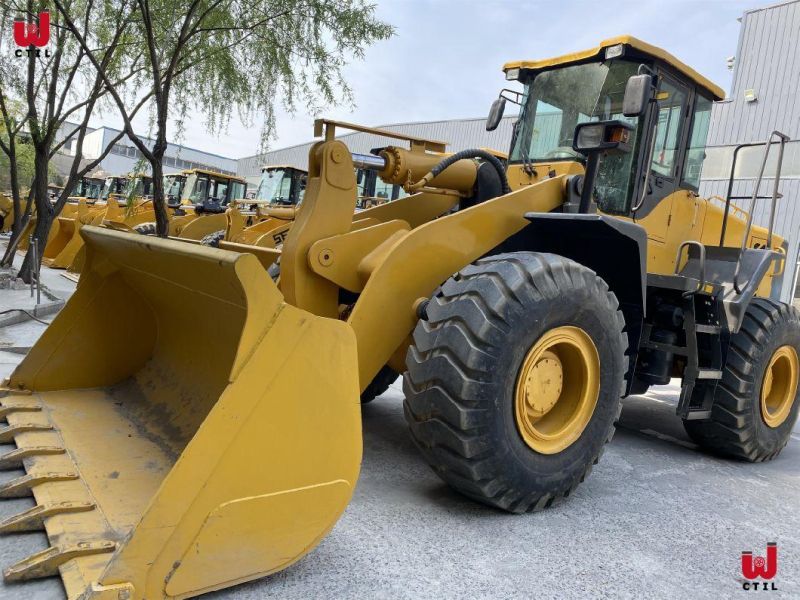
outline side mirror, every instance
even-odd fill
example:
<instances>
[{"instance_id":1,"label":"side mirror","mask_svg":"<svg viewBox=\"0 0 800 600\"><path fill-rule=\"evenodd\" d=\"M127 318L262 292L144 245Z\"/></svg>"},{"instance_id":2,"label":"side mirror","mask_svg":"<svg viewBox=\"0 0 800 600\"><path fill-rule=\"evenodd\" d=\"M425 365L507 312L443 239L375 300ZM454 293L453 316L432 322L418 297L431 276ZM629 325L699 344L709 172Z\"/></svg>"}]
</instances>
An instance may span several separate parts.
<instances>
[{"instance_id":1,"label":"side mirror","mask_svg":"<svg viewBox=\"0 0 800 600\"><path fill-rule=\"evenodd\" d=\"M486 123L486 131L494 131L499 125L503 116L506 103L506 98L500 96L492 103Z\"/></svg>"},{"instance_id":2,"label":"side mirror","mask_svg":"<svg viewBox=\"0 0 800 600\"><path fill-rule=\"evenodd\" d=\"M646 74L631 76L627 82L623 102L623 114L627 117L636 117L642 115L646 109L652 96L652 89L653 79L651 75Z\"/></svg>"}]
</instances>

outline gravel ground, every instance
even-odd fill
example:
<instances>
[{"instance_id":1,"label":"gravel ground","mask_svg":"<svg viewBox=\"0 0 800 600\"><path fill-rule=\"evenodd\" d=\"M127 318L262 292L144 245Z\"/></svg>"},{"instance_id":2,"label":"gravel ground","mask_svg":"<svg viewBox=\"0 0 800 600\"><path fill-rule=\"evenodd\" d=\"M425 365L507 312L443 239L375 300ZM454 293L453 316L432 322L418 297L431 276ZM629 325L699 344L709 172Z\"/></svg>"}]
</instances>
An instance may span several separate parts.
<instances>
[{"instance_id":1,"label":"gravel ground","mask_svg":"<svg viewBox=\"0 0 800 600\"><path fill-rule=\"evenodd\" d=\"M689 441L674 413L678 390L676 385L654 388L647 396L626 398L619 428L597 468L569 500L545 512L519 516L504 514L469 501L446 487L425 464L409 439L402 412L402 393L398 380L386 394L364 407L364 464L355 497L335 529L312 554L282 573L206 596L213 599L252 600L269 597L297 599L392 598L726 598L743 593L739 556L744 549L763 554L767 541L779 543L780 566L770 598L799 598L800 586L800 430L796 427L787 449L772 463L754 465L720 459L704 454ZM0 537L0 565L4 567L46 546L45 535L34 533ZM54 578L17 585L0 584L0 598L33 599L64 598L60 581ZM0 330L0 340L15 347L32 344L44 326L30 322ZM30 499L0 501L0 518L32 506ZM0 349L0 376L7 375L22 355ZM22 472L0 472L2 482Z\"/></svg>"}]
</instances>

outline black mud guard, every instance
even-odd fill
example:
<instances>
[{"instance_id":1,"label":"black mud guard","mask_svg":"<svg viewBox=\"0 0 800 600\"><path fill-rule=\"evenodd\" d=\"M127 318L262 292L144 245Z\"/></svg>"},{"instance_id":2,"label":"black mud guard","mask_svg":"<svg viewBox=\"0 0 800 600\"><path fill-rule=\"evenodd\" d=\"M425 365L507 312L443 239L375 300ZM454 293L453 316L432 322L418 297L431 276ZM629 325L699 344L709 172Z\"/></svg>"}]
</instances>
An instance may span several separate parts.
<instances>
[{"instance_id":1,"label":"black mud guard","mask_svg":"<svg viewBox=\"0 0 800 600\"><path fill-rule=\"evenodd\" d=\"M632 222L600 214L551 213L531 213L524 215L531 223L506 241L502 246L502 251L527 251L548 252L564 256L590 268L603 278L617 297L626 322L626 331L628 336L630 367L625 380L629 390L638 351L646 307L647 258L647 234L643 227Z\"/></svg>"}]
</instances>

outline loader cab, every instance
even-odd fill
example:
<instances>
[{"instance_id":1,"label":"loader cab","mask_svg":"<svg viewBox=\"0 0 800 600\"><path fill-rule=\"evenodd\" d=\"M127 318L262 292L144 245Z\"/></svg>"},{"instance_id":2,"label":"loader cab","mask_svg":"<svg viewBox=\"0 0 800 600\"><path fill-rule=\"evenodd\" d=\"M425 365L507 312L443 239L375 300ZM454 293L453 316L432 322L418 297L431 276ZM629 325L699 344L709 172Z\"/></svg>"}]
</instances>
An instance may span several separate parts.
<instances>
[{"instance_id":1,"label":"loader cab","mask_svg":"<svg viewBox=\"0 0 800 600\"><path fill-rule=\"evenodd\" d=\"M379 177L376 171L368 169L358 169L356 175L358 194L356 205L357 210L365 210L406 196L407 194L401 185L393 184L385 182Z\"/></svg>"},{"instance_id":2,"label":"loader cab","mask_svg":"<svg viewBox=\"0 0 800 600\"><path fill-rule=\"evenodd\" d=\"M172 208L177 208L180 203L183 188L187 178L186 174L180 173L174 173L163 176L163 183L164 195L167 201L168 206Z\"/></svg>"},{"instance_id":3,"label":"loader cab","mask_svg":"<svg viewBox=\"0 0 800 600\"><path fill-rule=\"evenodd\" d=\"M522 93L505 93L505 98L520 105L519 117L514 127L509 163L509 182L516 187L537 182L549 176L565 174L583 176L587 157L576 151L572 143L576 127L587 122L616 120L630 125L632 142L629 151L602 156L597 170L592 197L599 212L633 220L645 227L651 242L667 245L674 201L694 202L699 186L712 102L724 96L721 89L667 53L628 36L603 41L596 49L547 60L510 63L504 67L507 79L519 81L523 87ZM626 115L622 108L629 79L644 73L650 75L653 83L650 100L639 114ZM499 99L489 118L499 123L497 113L505 102ZM667 251L655 262L666 262Z\"/></svg>"},{"instance_id":4,"label":"loader cab","mask_svg":"<svg viewBox=\"0 0 800 600\"><path fill-rule=\"evenodd\" d=\"M70 195L70 200L74 202L78 198L85 198L88 200L96 200L100 194L103 186L103 181L104 180L86 177L82 177L73 189Z\"/></svg>"},{"instance_id":5,"label":"loader cab","mask_svg":"<svg viewBox=\"0 0 800 600\"><path fill-rule=\"evenodd\" d=\"M99 197L101 201L107 202L111 195L120 195L122 194L127 181L125 177L115 176L109 176L111 177L106 177L101 191Z\"/></svg>"},{"instance_id":6,"label":"loader cab","mask_svg":"<svg viewBox=\"0 0 800 600\"><path fill-rule=\"evenodd\" d=\"M262 170L258 188L256 192L255 200L265 201L278 206L295 206L301 204L305 192L307 181L307 174L305 170L290 166L265 166Z\"/></svg>"},{"instance_id":7,"label":"loader cab","mask_svg":"<svg viewBox=\"0 0 800 600\"><path fill-rule=\"evenodd\" d=\"M195 169L182 172L185 178L181 195L181 204L193 204L197 206L205 206L207 210L213 205L221 208L228 205L232 199L243 197L246 186L246 182L238 177L201 169Z\"/></svg>"},{"instance_id":8,"label":"loader cab","mask_svg":"<svg viewBox=\"0 0 800 600\"><path fill-rule=\"evenodd\" d=\"M152 177L144 174L135 174L127 179L122 192L126 199L147 199L152 198L153 190Z\"/></svg>"}]
</instances>

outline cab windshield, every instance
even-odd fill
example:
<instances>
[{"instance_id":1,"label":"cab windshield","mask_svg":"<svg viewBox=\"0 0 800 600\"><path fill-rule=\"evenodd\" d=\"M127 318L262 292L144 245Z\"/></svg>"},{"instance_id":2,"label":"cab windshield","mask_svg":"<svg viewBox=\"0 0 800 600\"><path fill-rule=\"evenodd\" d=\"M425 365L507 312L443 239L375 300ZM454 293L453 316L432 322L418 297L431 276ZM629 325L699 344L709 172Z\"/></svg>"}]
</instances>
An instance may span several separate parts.
<instances>
[{"instance_id":1,"label":"cab windshield","mask_svg":"<svg viewBox=\"0 0 800 600\"><path fill-rule=\"evenodd\" d=\"M150 195L150 178L147 178L138 176L127 180L123 193L126 198L133 198L146 196Z\"/></svg>"},{"instance_id":2,"label":"cab windshield","mask_svg":"<svg viewBox=\"0 0 800 600\"><path fill-rule=\"evenodd\" d=\"M181 197L182 201L192 203L201 203L208 198L208 186L209 182L207 176L200 176L196 173L192 173L186 178Z\"/></svg>"},{"instance_id":3,"label":"cab windshield","mask_svg":"<svg viewBox=\"0 0 800 600\"><path fill-rule=\"evenodd\" d=\"M177 200L181 195L183 185L186 179L184 175L168 175L164 176L163 181L164 193L167 198L172 201Z\"/></svg>"},{"instance_id":4,"label":"cab windshield","mask_svg":"<svg viewBox=\"0 0 800 600\"><path fill-rule=\"evenodd\" d=\"M68 197L83 197L87 195L88 187L87 180L81 178L75 185L71 191Z\"/></svg>"},{"instance_id":5,"label":"cab windshield","mask_svg":"<svg viewBox=\"0 0 800 600\"><path fill-rule=\"evenodd\" d=\"M571 148L576 125L584 122L616 119L630 123L636 130L634 139L639 139L639 119L622 116L622 105L627 79L636 74L640 64L621 60L608 61L568 66L541 72L525 82L520 116L515 128L510 157L510 163L551 163L557 161L584 161L584 157ZM635 145L630 153L603 157L601 161L595 188L596 200L602 211L624 213L632 183L632 165L636 150Z\"/></svg>"},{"instance_id":6,"label":"cab windshield","mask_svg":"<svg viewBox=\"0 0 800 600\"><path fill-rule=\"evenodd\" d=\"M106 179L100 194L100 199L104 200L108 200L109 195L113 193L119 193L119 185L116 177L110 177Z\"/></svg>"},{"instance_id":7,"label":"cab windshield","mask_svg":"<svg viewBox=\"0 0 800 600\"><path fill-rule=\"evenodd\" d=\"M292 179L291 172L283 169L271 169L267 170L263 170L256 194L256 199L272 203L286 205L292 205L292 200L291 195Z\"/></svg>"},{"instance_id":8,"label":"cab windshield","mask_svg":"<svg viewBox=\"0 0 800 600\"><path fill-rule=\"evenodd\" d=\"M87 198L94 199L98 198L101 192L102 188L102 184L96 181L87 181L84 186L84 194Z\"/></svg>"}]
</instances>

